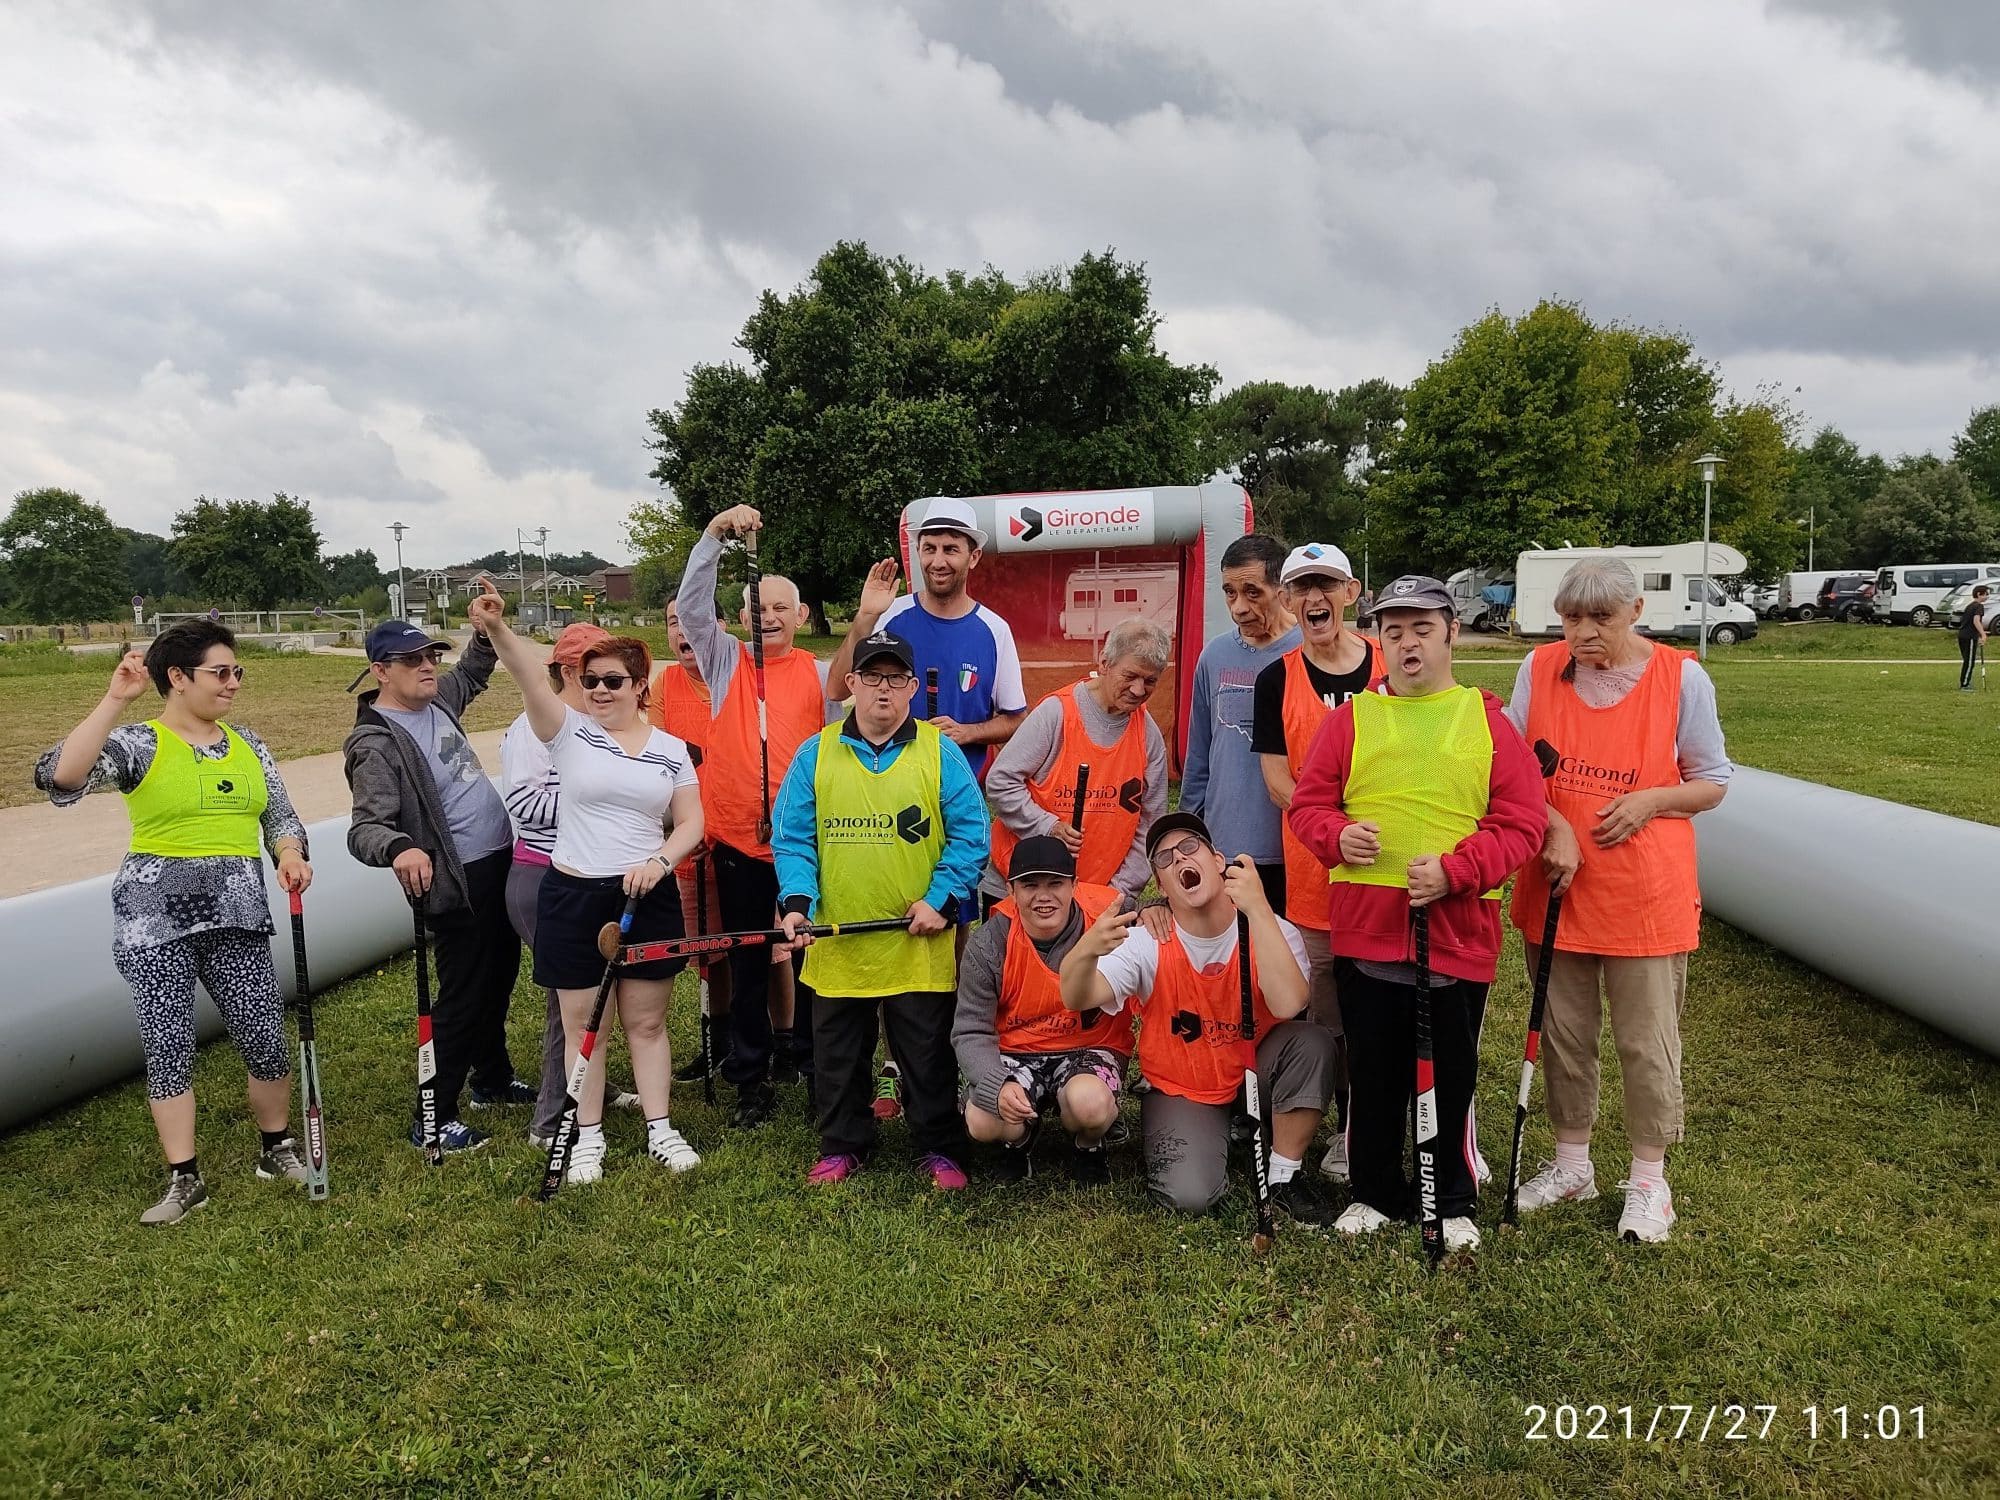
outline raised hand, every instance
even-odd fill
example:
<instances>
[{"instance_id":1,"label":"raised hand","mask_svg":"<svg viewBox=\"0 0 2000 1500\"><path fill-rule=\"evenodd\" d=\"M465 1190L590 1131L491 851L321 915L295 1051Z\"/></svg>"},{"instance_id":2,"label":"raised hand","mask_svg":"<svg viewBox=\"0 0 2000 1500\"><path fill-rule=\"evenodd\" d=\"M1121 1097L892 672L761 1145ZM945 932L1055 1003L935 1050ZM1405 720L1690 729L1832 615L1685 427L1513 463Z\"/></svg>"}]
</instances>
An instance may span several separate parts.
<instances>
[{"instance_id":1,"label":"raised hand","mask_svg":"<svg viewBox=\"0 0 2000 1500\"><path fill-rule=\"evenodd\" d=\"M118 661L109 685L106 696L120 703L129 703L141 697L152 685L143 654L136 650L128 650Z\"/></svg>"},{"instance_id":2,"label":"raised hand","mask_svg":"<svg viewBox=\"0 0 2000 1500\"><path fill-rule=\"evenodd\" d=\"M474 629L489 636L495 632L506 628L504 623L505 601L489 579L482 577L478 580L481 592L468 603L468 615Z\"/></svg>"},{"instance_id":3,"label":"raised hand","mask_svg":"<svg viewBox=\"0 0 2000 1500\"><path fill-rule=\"evenodd\" d=\"M762 529L761 513L751 505L741 504L730 508L716 515L708 524L707 531L718 539L730 536L739 536Z\"/></svg>"},{"instance_id":4,"label":"raised hand","mask_svg":"<svg viewBox=\"0 0 2000 1500\"><path fill-rule=\"evenodd\" d=\"M892 559L884 559L871 567L863 582L857 609L857 616L866 615L879 618L894 602L900 590L901 573L898 563Z\"/></svg>"}]
</instances>

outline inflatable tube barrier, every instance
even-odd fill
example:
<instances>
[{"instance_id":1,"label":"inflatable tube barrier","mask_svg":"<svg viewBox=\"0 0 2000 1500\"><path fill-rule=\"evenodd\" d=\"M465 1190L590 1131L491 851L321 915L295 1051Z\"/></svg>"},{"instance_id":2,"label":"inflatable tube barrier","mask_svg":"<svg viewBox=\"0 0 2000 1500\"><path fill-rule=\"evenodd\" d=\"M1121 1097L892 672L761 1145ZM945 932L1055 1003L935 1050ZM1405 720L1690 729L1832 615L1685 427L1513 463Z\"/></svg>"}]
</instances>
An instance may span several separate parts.
<instances>
[{"instance_id":1,"label":"inflatable tube barrier","mask_svg":"<svg viewBox=\"0 0 2000 1500\"><path fill-rule=\"evenodd\" d=\"M111 957L111 874L0 901L0 953L5 953L5 978L0 980L0 1130L12 1127L143 1070L143 1056L128 990ZM308 825L315 879L305 898L308 958L314 989L320 990L410 948L412 924L408 905L390 872L360 865L346 851L347 816ZM288 902L266 860L267 893L276 926L272 959L288 1002L296 989ZM197 1035L203 1042L223 1033L222 1020L204 992L197 1001Z\"/></svg>"},{"instance_id":2,"label":"inflatable tube barrier","mask_svg":"<svg viewBox=\"0 0 2000 1500\"><path fill-rule=\"evenodd\" d=\"M1740 766L1721 805L1697 818L1701 891L1707 912L1859 991L1870 995L1990 1055L2000 1056L2000 922L1993 914L1990 892L2000 865L2000 827L1968 821ZM1847 857L1848 850L1866 851L1864 860Z\"/></svg>"}]
</instances>

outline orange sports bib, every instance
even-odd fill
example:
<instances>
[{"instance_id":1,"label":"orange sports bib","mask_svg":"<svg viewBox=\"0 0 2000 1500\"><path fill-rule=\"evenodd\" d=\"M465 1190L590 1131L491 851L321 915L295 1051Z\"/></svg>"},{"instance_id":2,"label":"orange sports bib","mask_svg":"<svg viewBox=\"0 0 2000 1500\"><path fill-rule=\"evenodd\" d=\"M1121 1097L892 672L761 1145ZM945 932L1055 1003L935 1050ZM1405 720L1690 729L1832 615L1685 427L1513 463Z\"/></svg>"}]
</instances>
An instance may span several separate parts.
<instances>
[{"instance_id":1,"label":"orange sports bib","mask_svg":"<svg viewBox=\"0 0 2000 1500\"><path fill-rule=\"evenodd\" d=\"M1286 909L1284 915L1295 925L1324 932L1329 929L1328 868L1293 834L1287 818L1280 822L1286 872ZM1295 782L1316 733L1331 711L1311 686L1302 646L1285 654L1285 689L1281 707L1288 768ZM1368 691L1377 688L1386 678L1386 665L1379 645L1373 637L1363 637L1369 651Z\"/></svg>"},{"instance_id":2,"label":"orange sports bib","mask_svg":"<svg viewBox=\"0 0 2000 1500\"><path fill-rule=\"evenodd\" d=\"M1136 998L1141 1013L1138 1054L1142 1075L1162 1092L1208 1104L1224 1104L1234 1099L1241 1088L1245 1069L1238 959L1233 950L1228 960L1200 974L1195 971L1175 931L1161 944L1153 994ZM1278 1024L1264 1003L1253 949L1251 960L1254 1017L1259 1039Z\"/></svg>"},{"instance_id":3,"label":"orange sports bib","mask_svg":"<svg viewBox=\"0 0 2000 1500\"><path fill-rule=\"evenodd\" d=\"M1055 694L1062 706L1063 724L1056 759L1045 779L1027 782L1031 799L1065 825L1072 821L1078 766L1089 765L1082 848L1077 857L1077 880L1092 884L1108 884L1133 847L1141 821L1147 764L1144 711L1132 713L1118 742L1108 749L1097 746L1088 735L1072 685ZM995 819L992 826L991 849L995 867L1005 877L1018 836Z\"/></svg>"},{"instance_id":4,"label":"orange sports bib","mask_svg":"<svg viewBox=\"0 0 2000 1500\"><path fill-rule=\"evenodd\" d=\"M1058 974L1047 966L1023 928L1016 904L1011 897L995 904L994 913L1006 916L1010 922L995 1029L1002 1052L1016 1054L1063 1052L1086 1047L1105 1047L1129 1057L1134 1043L1133 1018L1128 1008L1113 1016L1100 1011L1082 1013L1070 1011L1062 1002ZM1078 883L1074 893L1086 927L1119 901L1119 893L1109 886Z\"/></svg>"}]
</instances>

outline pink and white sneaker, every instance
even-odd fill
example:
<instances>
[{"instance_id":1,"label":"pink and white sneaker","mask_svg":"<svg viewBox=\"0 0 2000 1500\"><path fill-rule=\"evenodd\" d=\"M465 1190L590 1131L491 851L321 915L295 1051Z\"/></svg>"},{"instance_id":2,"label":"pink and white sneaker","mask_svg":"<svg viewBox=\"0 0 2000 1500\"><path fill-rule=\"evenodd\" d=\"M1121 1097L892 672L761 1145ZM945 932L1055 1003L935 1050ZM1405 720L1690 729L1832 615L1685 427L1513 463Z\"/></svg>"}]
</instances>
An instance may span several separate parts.
<instances>
[{"instance_id":1,"label":"pink and white sneaker","mask_svg":"<svg viewBox=\"0 0 2000 1500\"><path fill-rule=\"evenodd\" d=\"M1628 1181L1617 1184L1626 1192L1625 1205L1618 1224L1618 1234L1622 1239L1635 1242L1658 1243L1666 1241L1676 1217L1670 1189L1664 1181Z\"/></svg>"},{"instance_id":2,"label":"pink and white sneaker","mask_svg":"<svg viewBox=\"0 0 2000 1500\"><path fill-rule=\"evenodd\" d=\"M933 1188L942 1191L964 1190L968 1185L968 1179L962 1168L952 1159L941 1154L929 1153L920 1158L918 1166L929 1174Z\"/></svg>"}]
</instances>

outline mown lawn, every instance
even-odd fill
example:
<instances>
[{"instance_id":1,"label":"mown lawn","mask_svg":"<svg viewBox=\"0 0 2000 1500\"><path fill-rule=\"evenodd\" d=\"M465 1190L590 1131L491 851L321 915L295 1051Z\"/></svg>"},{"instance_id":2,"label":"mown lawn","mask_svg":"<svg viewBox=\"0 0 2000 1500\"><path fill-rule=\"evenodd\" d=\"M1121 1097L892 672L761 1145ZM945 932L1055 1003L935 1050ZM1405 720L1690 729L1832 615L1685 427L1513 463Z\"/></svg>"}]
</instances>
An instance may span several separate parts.
<instances>
[{"instance_id":1,"label":"mown lawn","mask_svg":"<svg viewBox=\"0 0 2000 1500\"><path fill-rule=\"evenodd\" d=\"M2000 1486L2000 1353L1994 1289L2000 1282L2000 1068L1715 926L1694 970L1686 1040L1691 1132L1673 1167L1682 1224L1664 1248L1613 1240L1623 1154L1614 1084L1597 1153L1604 1200L1499 1233L1487 1195L1488 1246L1472 1263L1427 1276L1411 1230L1361 1245L1290 1233L1267 1260L1250 1256L1240 1195L1207 1220L1174 1221L1145 1204L1129 1147L1110 1191L1080 1196L1051 1157L1037 1182L942 1199L917 1186L901 1126L850 1190L809 1192L799 1180L813 1150L795 1088L776 1124L746 1138L686 1088L674 1116L708 1160L676 1181L637 1159L638 1123L618 1118L608 1178L541 1209L520 1205L539 1163L513 1110L495 1147L434 1174L402 1143L410 1067L408 962L339 989L321 1009L336 1194L325 1206L251 1177L255 1135L234 1106L242 1074L226 1046L200 1059L211 1205L170 1232L136 1225L159 1180L140 1087L117 1089L0 1142L0 1493L1013 1495L1019 1493L1395 1495L1437 1485L1462 1494L1968 1494ZM1764 1440L1526 1441L1526 1405L1633 1405L1642 1433L1656 1403L1778 1405ZM1480 1128L1485 1154L1503 1171L1526 988L1511 958L1489 1012ZM1807 1440L1803 1407L1924 1406L1924 1440ZM523 985L514 1029L517 1056L530 1056L539 1011ZM1529 1161L1550 1149L1539 1121L1530 1131Z\"/></svg>"}]
</instances>

